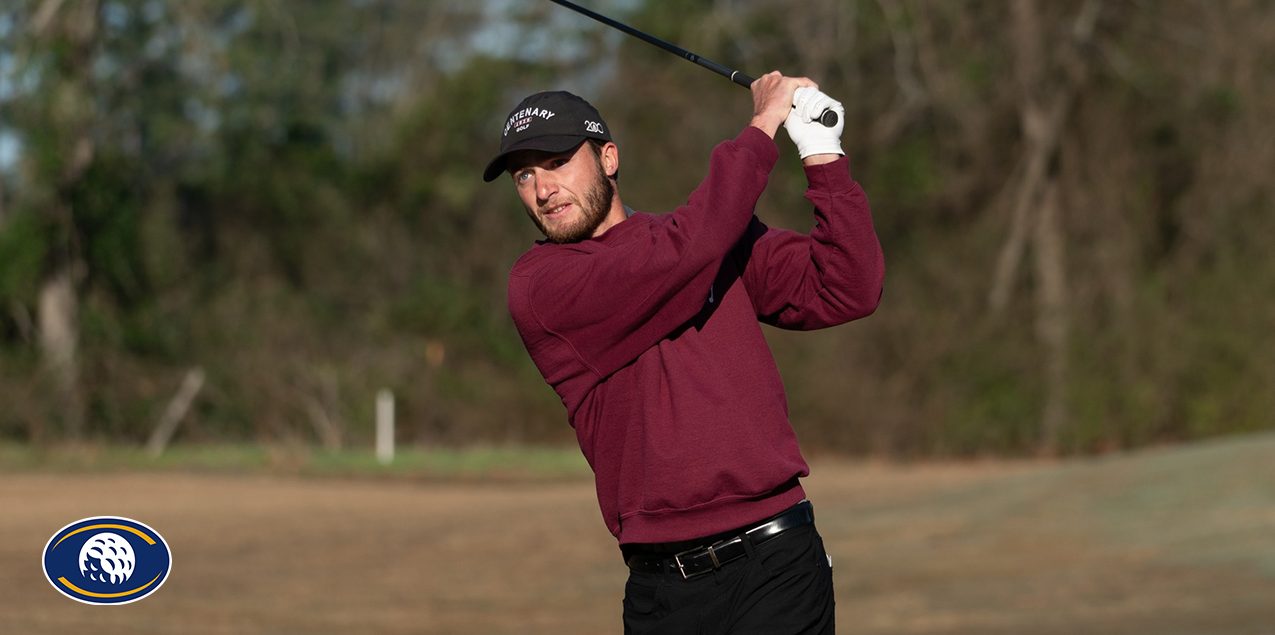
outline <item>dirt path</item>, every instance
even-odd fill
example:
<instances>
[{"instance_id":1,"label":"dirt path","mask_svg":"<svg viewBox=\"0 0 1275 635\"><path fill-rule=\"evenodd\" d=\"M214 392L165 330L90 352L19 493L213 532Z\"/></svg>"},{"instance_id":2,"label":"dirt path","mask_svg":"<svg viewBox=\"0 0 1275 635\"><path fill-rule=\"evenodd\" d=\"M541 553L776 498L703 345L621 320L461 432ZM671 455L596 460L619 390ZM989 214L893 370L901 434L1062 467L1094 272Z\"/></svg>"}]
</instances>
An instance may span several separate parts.
<instances>
[{"instance_id":1,"label":"dirt path","mask_svg":"<svg viewBox=\"0 0 1275 635\"><path fill-rule=\"evenodd\" d=\"M445 484L183 475L100 474L96 475L0 474L0 634L128 633L261 634L300 633L618 633L624 569L597 512L591 484ZM905 467L819 462L807 484L828 547L835 560L839 632L877 634L1115 633L1275 635L1275 438L1120 459L1056 465L995 464ZM38 557L50 534L69 522L93 515L120 515L140 520L159 530L174 550L174 569L164 588L140 602L115 608L85 606L60 596L42 577Z\"/></svg>"}]
</instances>

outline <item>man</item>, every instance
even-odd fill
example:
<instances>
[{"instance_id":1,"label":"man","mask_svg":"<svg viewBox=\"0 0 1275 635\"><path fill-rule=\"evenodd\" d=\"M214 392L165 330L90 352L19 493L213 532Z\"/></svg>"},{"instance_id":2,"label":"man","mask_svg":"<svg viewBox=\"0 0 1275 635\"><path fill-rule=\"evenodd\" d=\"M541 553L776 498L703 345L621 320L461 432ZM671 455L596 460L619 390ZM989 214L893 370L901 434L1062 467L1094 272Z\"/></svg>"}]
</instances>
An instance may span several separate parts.
<instances>
[{"instance_id":1,"label":"man","mask_svg":"<svg viewBox=\"0 0 1275 635\"><path fill-rule=\"evenodd\" d=\"M623 206L618 191L619 151L600 115L585 100L561 91L528 96L507 118L500 150L483 175L488 182L508 172L531 219L549 240L536 243L511 269L509 308L531 357L563 401L582 450L593 469L601 512L630 569L623 610L625 633L830 633L834 631L831 567L798 479L809 474L788 418L782 382L758 322L791 329L816 329L872 314L880 297L884 264L863 191L851 178L839 141L845 111L808 79L785 77L774 71L753 83L754 116L740 135L714 148L707 177L680 208L665 216L635 212ZM779 154L773 138L781 124L797 145L810 184L805 196L815 205L816 225L810 236L765 227L752 213ZM812 120L829 107L840 115L832 129Z\"/></svg>"}]
</instances>

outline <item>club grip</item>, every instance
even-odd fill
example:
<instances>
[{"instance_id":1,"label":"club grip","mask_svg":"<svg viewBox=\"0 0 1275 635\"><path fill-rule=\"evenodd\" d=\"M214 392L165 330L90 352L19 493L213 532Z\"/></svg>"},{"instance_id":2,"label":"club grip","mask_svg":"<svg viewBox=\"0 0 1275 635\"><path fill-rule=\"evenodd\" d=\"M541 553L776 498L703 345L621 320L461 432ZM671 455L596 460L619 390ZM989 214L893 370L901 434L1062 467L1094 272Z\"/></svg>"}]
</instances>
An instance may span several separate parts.
<instances>
[{"instance_id":1,"label":"club grip","mask_svg":"<svg viewBox=\"0 0 1275 635\"><path fill-rule=\"evenodd\" d=\"M823 126L831 128L837 125L839 118L837 113L830 109L825 109L818 119ZM728 77L734 82L746 88L750 88L755 79L737 71L730 71ZM727 73L718 70L721 74L726 75ZM703 64L700 60L696 60L697 62Z\"/></svg>"},{"instance_id":2,"label":"club grip","mask_svg":"<svg viewBox=\"0 0 1275 635\"><path fill-rule=\"evenodd\" d=\"M839 118L837 112L831 109L825 109L815 121L817 121L824 126L830 128L834 127L837 125Z\"/></svg>"}]
</instances>

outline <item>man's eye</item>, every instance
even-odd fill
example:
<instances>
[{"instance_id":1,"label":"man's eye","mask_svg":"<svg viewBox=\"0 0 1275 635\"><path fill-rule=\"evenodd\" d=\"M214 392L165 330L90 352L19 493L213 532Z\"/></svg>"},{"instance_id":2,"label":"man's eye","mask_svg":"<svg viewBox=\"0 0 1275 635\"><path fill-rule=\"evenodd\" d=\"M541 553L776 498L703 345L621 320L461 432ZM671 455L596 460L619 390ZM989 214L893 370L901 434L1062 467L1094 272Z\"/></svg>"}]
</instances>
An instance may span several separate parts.
<instances>
[{"instance_id":1,"label":"man's eye","mask_svg":"<svg viewBox=\"0 0 1275 635\"><path fill-rule=\"evenodd\" d=\"M530 172L521 172L516 175L516 180L521 183L522 182L526 182L530 176Z\"/></svg>"}]
</instances>

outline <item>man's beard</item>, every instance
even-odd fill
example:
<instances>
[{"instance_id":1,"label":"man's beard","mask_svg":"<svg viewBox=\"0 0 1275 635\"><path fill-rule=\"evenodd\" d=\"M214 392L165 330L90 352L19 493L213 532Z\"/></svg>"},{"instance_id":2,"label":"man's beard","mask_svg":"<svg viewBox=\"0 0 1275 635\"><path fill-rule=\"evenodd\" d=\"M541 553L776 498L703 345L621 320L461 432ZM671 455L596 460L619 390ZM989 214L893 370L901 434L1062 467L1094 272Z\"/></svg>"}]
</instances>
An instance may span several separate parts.
<instances>
[{"instance_id":1,"label":"man's beard","mask_svg":"<svg viewBox=\"0 0 1275 635\"><path fill-rule=\"evenodd\" d=\"M584 200L577 202L582 217L575 223L559 227L551 231L543 224L540 215L544 210L532 215L533 222L549 241L558 244L579 242L592 237L593 233L605 220L615 193L614 185L604 171L599 157L595 154L597 169L597 177L584 194Z\"/></svg>"}]
</instances>

